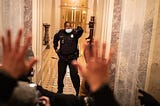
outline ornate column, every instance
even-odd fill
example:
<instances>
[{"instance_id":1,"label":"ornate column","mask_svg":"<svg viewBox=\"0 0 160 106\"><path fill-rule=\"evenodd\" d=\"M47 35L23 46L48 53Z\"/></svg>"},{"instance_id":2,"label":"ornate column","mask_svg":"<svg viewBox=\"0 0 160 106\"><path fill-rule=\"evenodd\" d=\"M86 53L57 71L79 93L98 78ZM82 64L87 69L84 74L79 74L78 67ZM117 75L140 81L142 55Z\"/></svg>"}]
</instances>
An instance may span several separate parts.
<instances>
[{"instance_id":1,"label":"ornate column","mask_svg":"<svg viewBox=\"0 0 160 106\"><path fill-rule=\"evenodd\" d=\"M112 31L111 44L111 48L114 48L115 52L112 58L110 69L110 85L113 90L114 88L115 78L115 74L117 69L116 65L117 67L117 61L118 49L120 34L120 30L121 18L122 4L122 0L114 0L114 9L113 13L112 26Z\"/></svg>"},{"instance_id":2,"label":"ornate column","mask_svg":"<svg viewBox=\"0 0 160 106\"><path fill-rule=\"evenodd\" d=\"M8 28L12 29L13 36L15 36L17 32L17 31L20 27L24 27L24 0L2 0L2 23L3 21L2 26L3 24L2 29L4 31Z\"/></svg>"},{"instance_id":3,"label":"ornate column","mask_svg":"<svg viewBox=\"0 0 160 106\"><path fill-rule=\"evenodd\" d=\"M123 106L138 106L138 98L137 100L138 95L137 94L138 88L144 88L146 79L147 66L149 53L149 50L152 32L153 18L154 14L155 0L123 0L122 3L121 22L121 26L118 49L118 55L117 60L116 73L114 89L115 94L122 105Z\"/></svg>"},{"instance_id":4,"label":"ornate column","mask_svg":"<svg viewBox=\"0 0 160 106\"><path fill-rule=\"evenodd\" d=\"M2 15L2 0L0 0L0 26L2 26L2 17L1 19ZM2 60L2 52L1 41L0 43L0 64ZM2 28L0 28L0 38L2 34Z\"/></svg>"},{"instance_id":5,"label":"ornate column","mask_svg":"<svg viewBox=\"0 0 160 106\"><path fill-rule=\"evenodd\" d=\"M32 48L36 57L39 59L39 62L37 63L35 69L36 67L36 71L33 79L34 82L40 83L42 76L41 68L42 62L42 28L43 28L42 24L43 26L42 22L43 4L43 0L32 0L32 36L33 34L32 41Z\"/></svg>"},{"instance_id":6,"label":"ornate column","mask_svg":"<svg viewBox=\"0 0 160 106\"><path fill-rule=\"evenodd\" d=\"M24 17L23 19L24 13L24 1L22 0L0 0L0 27L1 25L0 31L0 35L1 37L2 33L5 33L6 29L9 28L11 29L13 34L12 38L14 39L16 34L17 34L17 32L19 28L24 26ZM1 60L2 52L1 47L1 43L0 45L0 62Z\"/></svg>"},{"instance_id":7,"label":"ornate column","mask_svg":"<svg viewBox=\"0 0 160 106\"><path fill-rule=\"evenodd\" d=\"M89 22L91 17L92 15L93 17L94 12L94 10L93 12L95 0L88 0L88 4L87 17L87 22ZM86 31L88 34L90 30L87 24Z\"/></svg>"},{"instance_id":8,"label":"ornate column","mask_svg":"<svg viewBox=\"0 0 160 106\"><path fill-rule=\"evenodd\" d=\"M96 4L95 21L95 39L99 39L101 43L106 42L107 44L107 50L106 50L107 52L106 57L108 54L109 49L110 50L111 35L112 29L112 22L113 14L114 4L114 0L96 0L95 3L96 1L95 5Z\"/></svg>"},{"instance_id":9,"label":"ornate column","mask_svg":"<svg viewBox=\"0 0 160 106\"><path fill-rule=\"evenodd\" d=\"M2 0L0 0L0 26L2 26ZM2 33L2 27L0 27L0 37Z\"/></svg>"},{"instance_id":10,"label":"ornate column","mask_svg":"<svg viewBox=\"0 0 160 106\"><path fill-rule=\"evenodd\" d=\"M160 0L156 0L155 13L154 21L153 26L153 33L151 41L149 56L149 59L147 72L147 76L145 88L146 88L145 90L155 97L158 100L160 100L160 86L157 85L160 85L160 79L159 77L160 73L159 69L160 71L160 51L159 47L160 43Z\"/></svg>"},{"instance_id":11,"label":"ornate column","mask_svg":"<svg viewBox=\"0 0 160 106\"><path fill-rule=\"evenodd\" d=\"M55 11L53 12L57 15L54 15L54 20L55 18L54 23L55 23L54 26L54 32L58 32L58 31L60 28L60 10L61 0L54 0L54 4L53 2L54 6L54 9L51 9Z\"/></svg>"},{"instance_id":12,"label":"ornate column","mask_svg":"<svg viewBox=\"0 0 160 106\"><path fill-rule=\"evenodd\" d=\"M24 0L24 35L25 35L32 32L32 0Z\"/></svg>"},{"instance_id":13,"label":"ornate column","mask_svg":"<svg viewBox=\"0 0 160 106\"><path fill-rule=\"evenodd\" d=\"M95 0L96 4L95 2L96 6L95 15L95 30L96 28L95 33L95 39L101 39L102 29L102 19L103 15L102 17L103 13L102 15L103 11L103 6L104 2L103 4L104 0ZM100 11L101 11L101 12L100 13Z\"/></svg>"},{"instance_id":14,"label":"ornate column","mask_svg":"<svg viewBox=\"0 0 160 106\"><path fill-rule=\"evenodd\" d=\"M0 0L0 26L2 26L2 0ZM2 28L0 28L0 37L2 33Z\"/></svg>"}]
</instances>

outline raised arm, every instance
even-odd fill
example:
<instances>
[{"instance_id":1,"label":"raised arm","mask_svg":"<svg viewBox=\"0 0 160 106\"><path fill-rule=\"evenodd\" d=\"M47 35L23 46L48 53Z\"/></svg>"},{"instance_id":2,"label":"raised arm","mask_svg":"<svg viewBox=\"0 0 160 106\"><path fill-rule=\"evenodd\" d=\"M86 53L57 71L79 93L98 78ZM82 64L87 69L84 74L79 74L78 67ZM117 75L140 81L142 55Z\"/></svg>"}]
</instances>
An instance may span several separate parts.
<instances>
[{"instance_id":1,"label":"raised arm","mask_svg":"<svg viewBox=\"0 0 160 106\"><path fill-rule=\"evenodd\" d=\"M59 36L59 32L55 34L54 37L53 42L55 52L56 51L58 46Z\"/></svg>"},{"instance_id":2,"label":"raised arm","mask_svg":"<svg viewBox=\"0 0 160 106\"><path fill-rule=\"evenodd\" d=\"M25 60L25 57L27 49L29 46L31 42L31 36L27 36L26 41L23 47L20 47L20 42L22 34L22 29L20 29L17 35L16 39L14 43L12 43L11 38L11 32L12 31L8 30L6 35L1 37L2 43L3 52L2 59L2 64L0 70L0 84L1 82L0 91L0 102L4 102L7 101L17 83L17 78L18 80L19 76L27 72L33 65L33 64L37 62L37 59L34 58L28 61Z\"/></svg>"},{"instance_id":3,"label":"raised arm","mask_svg":"<svg viewBox=\"0 0 160 106\"><path fill-rule=\"evenodd\" d=\"M78 39L79 38L82 36L83 32L83 31L82 27L78 26L75 30L74 33Z\"/></svg>"},{"instance_id":4,"label":"raised arm","mask_svg":"<svg viewBox=\"0 0 160 106\"><path fill-rule=\"evenodd\" d=\"M106 46L105 42L102 46L102 53L99 53L99 48L98 43L99 42L95 41L92 46L91 48L89 44L85 44L84 51L85 49L85 52L86 66L85 66L81 64L76 61L73 62L73 64L79 68L79 72L82 76L88 83L90 87L91 92L91 97L93 98L94 104L96 106L119 106L119 105L115 98L111 89L109 88L108 83L109 78L108 69L113 52L111 49L110 54L108 57L105 57L106 51Z\"/></svg>"}]
</instances>

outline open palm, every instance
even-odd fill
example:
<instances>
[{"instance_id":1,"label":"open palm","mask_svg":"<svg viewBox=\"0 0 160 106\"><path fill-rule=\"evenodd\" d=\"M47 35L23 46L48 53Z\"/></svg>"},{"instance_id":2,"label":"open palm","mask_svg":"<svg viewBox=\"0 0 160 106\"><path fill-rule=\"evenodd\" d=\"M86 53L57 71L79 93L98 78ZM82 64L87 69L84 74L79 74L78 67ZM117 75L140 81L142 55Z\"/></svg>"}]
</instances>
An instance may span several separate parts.
<instances>
[{"instance_id":1,"label":"open palm","mask_svg":"<svg viewBox=\"0 0 160 106\"><path fill-rule=\"evenodd\" d=\"M24 73L28 71L29 71L29 70L37 60L35 58L30 60L31 61L26 61L25 59L25 55L28 47L31 42L31 36L27 36L26 41L23 47L20 47L20 42L22 35L22 30L20 29L17 35L17 37L15 43L12 44L11 38L11 34L10 30L7 31L7 35L4 37L3 35L2 38L3 56L2 57L2 66L8 74L10 74L13 78L17 78Z\"/></svg>"},{"instance_id":2,"label":"open palm","mask_svg":"<svg viewBox=\"0 0 160 106\"><path fill-rule=\"evenodd\" d=\"M95 41L92 46L92 48L90 48L89 44L85 44L84 51L85 49L84 54L86 62L86 65L85 66L81 64L76 61L73 62L73 64L79 68L79 71L83 78L88 82L90 86L92 91L95 91L96 90L101 86L106 83L107 83L108 79L108 68L110 61L111 58L113 53L111 50L110 53L109 57L105 58L106 50L106 46L105 42L102 46L102 54L98 53L99 50L98 43L99 42Z\"/></svg>"}]
</instances>

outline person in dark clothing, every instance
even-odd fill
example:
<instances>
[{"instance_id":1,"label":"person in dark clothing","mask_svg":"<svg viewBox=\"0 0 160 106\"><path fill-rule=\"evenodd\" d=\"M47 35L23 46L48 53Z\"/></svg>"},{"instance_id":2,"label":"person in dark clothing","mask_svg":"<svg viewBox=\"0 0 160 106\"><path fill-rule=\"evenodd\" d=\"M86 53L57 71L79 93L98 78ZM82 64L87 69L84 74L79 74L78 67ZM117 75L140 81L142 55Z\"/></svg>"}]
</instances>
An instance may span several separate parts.
<instances>
[{"instance_id":1,"label":"person in dark clothing","mask_svg":"<svg viewBox=\"0 0 160 106\"><path fill-rule=\"evenodd\" d=\"M22 34L22 29L20 29L14 44L11 43L11 31L9 30L7 31L7 35L2 37L1 42L2 40L2 65L0 67L0 85L1 83L0 90L0 106L2 106L7 103L10 98L11 95L14 89L17 85L17 79L23 74L27 72L32 67L35 62L36 64L37 59L33 58L31 60L27 61L25 59L25 54L27 49L30 44L31 40L31 36L27 36L26 39L26 41L23 47L21 49L20 46L20 42Z\"/></svg>"},{"instance_id":2,"label":"person in dark clothing","mask_svg":"<svg viewBox=\"0 0 160 106\"><path fill-rule=\"evenodd\" d=\"M90 54L86 56L86 57L88 61L86 65L87 66L83 66L76 61L77 60L73 61L73 63L78 69L79 67L79 71L83 77L88 83L90 87L91 92L90 96L86 97L82 97L78 96L61 94L56 94L52 92L50 92L42 88L38 88L38 90L43 94L41 95L47 96L51 99L52 103L52 106L119 106L119 105L114 96L113 93L107 84L108 80L108 66L110 62L111 61L109 61L112 56L110 56L107 58L104 57L105 51L105 46L103 46L102 53L102 55L98 57L98 47L96 42L93 47L93 54L95 55L91 56ZM8 106L7 103L9 100L15 87L17 86L17 80L21 75L29 70L37 60L37 59L34 58L29 61L25 61L25 53L29 44L31 41L31 37L28 37L28 39L25 44L24 47L20 48L20 40L22 35L22 31L20 30L15 44L11 44L11 35L9 30L6 38L2 37L3 54L2 58L2 65L0 69L0 84L4 86L0 86L0 106ZM84 48L88 48L87 44Z\"/></svg>"},{"instance_id":3,"label":"person in dark clothing","mask_svg":"<svg viewBox=\"0 0 160 106\"><path fill-rule=\"evenodd\" d=\"M38 88L43 96L46 96L50 98L51 106L86 106L86 104L89 104L89 106L119 106L118 102L115 99L113 93L109 87L107 86L109 85L104 85L104 86L95 92L89 97L85 98L78 96L63 94L59 94L52 92L49 91L42 88ZM6 73L1 73L0 71L0 83L4 85L5 86L0 86L1 90L0 88L0 106L8 106L7 103L9 100L12 93L14 89L17 85L17 80L13 78L10 76L6 75ZM95 98L94 100L92 97L92 95Z\"/></svg>"},{"instance_id":4,"label":"person in dark clothing","mask_svg":"<svg viewBox=\"0 0 160 106\"><path fill-rule=\"evenodd\" d=\"M106 84L101 87L101 88L96 91L91 93L89 96L85 97L80 96L76 96L72 94L61 94L52 92L42 88L41 86L38 86L38 89L42 95L50 98L50 102L51 106L120 106L118 102L116 100L113 94L113 91L109 88L110 87Z\"/></svg>"},{"instance_id":5,"label":"person in dark clothing","mask_svg":"<svg viewBox=\"0 0 160 106\"><path fill-rule=\"evenodd\" d=\"M79 68L79 72L82 76L88 83L90 88L90 92L87 97L83 97L71 95L60 94L56 94L52 92L50 92L46 90L41 87L38 87L39 91L43 94L42 95L46 96L50 98L51 104L53 106L93 106L119 106L119 105L115 98L113 94L113 92L109 87L107 82L109 77L108 74L108 66L110 62L113 53L111 50L110 55L106 60L105 55L106 47L104 43L103 45L102 52L102 56L98 55L98 42L94 42L92 50L91 51L90 49L88 44L86 44L84 48L85 52L85 54L86 66L85 66L81 64L77 63L77 61L73 61L73 64L77 67ZM91 54L90 51L92 52ZM94 55L91 55L92 54ZM61 102L62 101L64 102Z\"/></svg>"},{"instance_id":6,"label":"person in dark clothing","mask_svg":"<svg viewBox=\"0 0 160 106\"><path fill-rule=\"evenodd\" d=\"M55 34L53 42L54 46L54 48L56 52L59 57L58 66L58 89L57 93L63 93L63 88L64 86L63 81L66 71L67 65L69 66L70 70L71 79L77 95L79 94L80 80L78 73L78 70L71 64L72 60L76 60L77 59L79 55L78 44L78 39L82 36L83 32L83 30L79 25L76 29L72 29L71 24L71 23L67 21L67 22L64 23L64 29L62 29L57 33ZM58 43L60 40L60 47L58 50Z\"/></svg>"},{"instance_id":7,"label":"person in dark clothing","mask_svg":"<svg viewBox=\"0 0 160 106\"><path fill-rule=\"evenodd\" d=\"M160 106L160 103L152 96L146 92L140 89L139 88L139 93L142 94L142 95L138 97L140 100L141 105L146 106Z\"/></svg>"},{"instance_id":8,"label":"person in dark clothing","mask_svg":"<svg viewBox=\"0 0 160 106\"><path fill-rule=\"evenodd\" d=\"M89 95L90 91L89 90L89 86L87 82L83 79L82 78L82 82L81 82L79 95L81 96L85 96L84 97Z\"/></svg>"},{"instance_id":9,"label":"person in dark clothing","mask_svg":"<svg viewBox=\"0 0 160 106\"><path fill-rule=\"evenodd\" d=\"M18 82L18 85L15 87L11 97L9 101L8 102L8 106L51 106L50 103L49 98L45 96L42 96L38 90L33 85L25 83L26 82ZM22 94L24 95L21 95Z\"/></svg>"}]
</instances>

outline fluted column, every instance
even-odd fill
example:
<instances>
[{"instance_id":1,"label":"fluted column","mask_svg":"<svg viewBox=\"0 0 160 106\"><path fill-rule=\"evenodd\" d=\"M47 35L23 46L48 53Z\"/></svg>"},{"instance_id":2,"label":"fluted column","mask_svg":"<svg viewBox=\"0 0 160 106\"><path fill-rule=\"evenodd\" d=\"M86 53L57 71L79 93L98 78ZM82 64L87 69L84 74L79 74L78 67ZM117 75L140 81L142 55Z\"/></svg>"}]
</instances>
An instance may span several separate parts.
<instances>
[{"instance_id":1,"label":"fluted column","mask_svg":"<svg viewBox=\"0 0 160 106\"><path fill-rule=\"evenodd\" d=\"M32 0L24 0L24 35L25 35L32 32Z\"/></svg>"},{"instance_id":2,"label":"fluted column","mask_svg":"<svg viewBox=\"0 0 160 106\"><path fill-rule=\"evenodd\" d=\"M103 14L102 14L103 12L103 8L104 0L95 0L96 4L95 17L95 38L97 39L101 39L102 29L102 20ZM100 13L100 11L101 11L101 12Z\"/></svg>"},{"instance_id":3,"label":"fluted column","mask_svg":"<svg viewBox=\"0 0 160 106\"><path fill-rule=\"evenodd\" d=\"M5 33L6 29L10 28L12 32L12 38L15 39L15 35L16 35L19 28L24 26L24 0L0 0L0 36ZM1 45L0 43L0 62L1 60L2 52ZM23 44L23 41L22 42Z\"/></svg>"},{"instance_id":4,"label":"fluted column","mask_svg":"<svg viewBox=\"0 0 160 106\"><path fill-rule=\"evenodd\" d=\"M101 43L104 42L108 43L107 44L107 54L106 54L107 56L109 52L108 52L110 48L111 37L112 27L113 10L114 8L114 0L96 0L95 3L96 1L96 5L95 20L95 39L99 39Z\"/></svg>"},{"instance_id":5,"label":"fluted column","mask_svg":"<svg viewBox=\"0 0 160 106\"><path fill-rule=\"evenodd\" d=\"M0 0L0 26L2 26L2 0ZM0 28L0 37L2 33L2 28Z\"/></svg>"},{"instance_id":6,"label":"fluted column","mask_svg":"<svg viewBox=\"0 0 160 106\"><path fill-rule=\"evenodd\" d=\"M1 19L2 15L2 0L0 0L0 26L2 26L2 17ZM1 41L0 43L0 64L2 60L2 52ZM2 34L2 28L0 28L0 38Z\"/></svg>"},{"instance_id":7,"label":"fluted column","mask_svg":"<svg viewBox=\"0 0 160 106\"><path fill-rule=\"evenodd\" d=\"M116 73L114 89L115 94L122 105L123 106L139 106L138 101L138 95L137 89L139 88L143 88L144 90L145 85L147 69L148 58L149 54L150 43L152 34L153 18L155 14L154 15L155 0L123 0L122 2L121 23L121 28L119 40L118 51L117 64L116 69Z\"/></svg>"},{"instance_id":8,"label":"fluted column","mask_svg":"<svg viewBox=\"0 0 160 106\"><path fill-rule=\"evenodd\" d=\"M2 0L2 29L4 32L6 28L8 28L12 29L13 36L15 36L17 32L17 29L24 26L24 0Z\"/></svg>"},{"instance_id":9,"label":"fluted column","mask_svg":"<svg viewBox=\"0 0 160 106\"><path fill-rule=\"evenodd\" d=\"M42 74L41 76L42 72L41 74L42 69L41 71L42 59L42 30L43 26L41 25L43 25L42 18L43 4L43 0L33 0L32 3L32 36L33 34L32 41L32 48L36 57L39 59L39 62L37 63L35 69L36 67L36 70L35 75L33 80L38 83L40 82L42 77L41 78Z\"/></svg>"},{"instance_id":10,"label":"fluted column","mask_svg":"<svg viewBox=\"0 0 160 106\"><path fill-rule=\"evenodd\" d=\"M110 69L110 74L109 72L110 76L110 85L113 90L114 88L115 78L115 74L117 69L116 65L117 67L117 59L118 53L118 49L120 34L121 17L122 5L122 1L124 0L114 0L114 9L113 13L112 26L112 31L111 44L111 48L114 48L114 54L112 58Z\"/></svg>"},{"instance_id":11,"label":"fluted column","mask_svg":"<svg viewBox=\"0 0 160 106\"><path fill-rule=\"evenodd\" d=\"M153 30L153 34L152 36L150 50L149 59L147 73L147 79L145 88L146 88L145 90L155 97L158 100L160 100L160 95L159 97L160 93L160 86L156 86L160 84L160 79L159 77L160 73L159 69L160 71L160 51L159 47L160 43L160 0L156 0L155 13L156 14L154 18Z\"/></svg>"},{"instance_id":12,"label":"fluted column","mask_svg":"<svg viewBox=\"0 0 160 106\"><path fill-rule=\"evenodd\" d=\"M87 24L89 23L91 16L95 15L94 14L94 10L93 12L94 6L94 4L95 0L88 0L88 5L87 18ZM89 35L89 26L88 24L86 28L86 31Z\"/></svg>"},{"instance_id":13,"label":"fluted column","mask_svg":"<svg viewBox=\"0 0 160 106\"><path fill-rule=\"evenodd\" d=\"M54 26L55 32L58 32L60 28L60 10L61 0L54 0L54 9L51 10L54 10L55 15L54 16L54 20L55 18L54 22L55 22Z\"/></svg>"}]
</instances>

